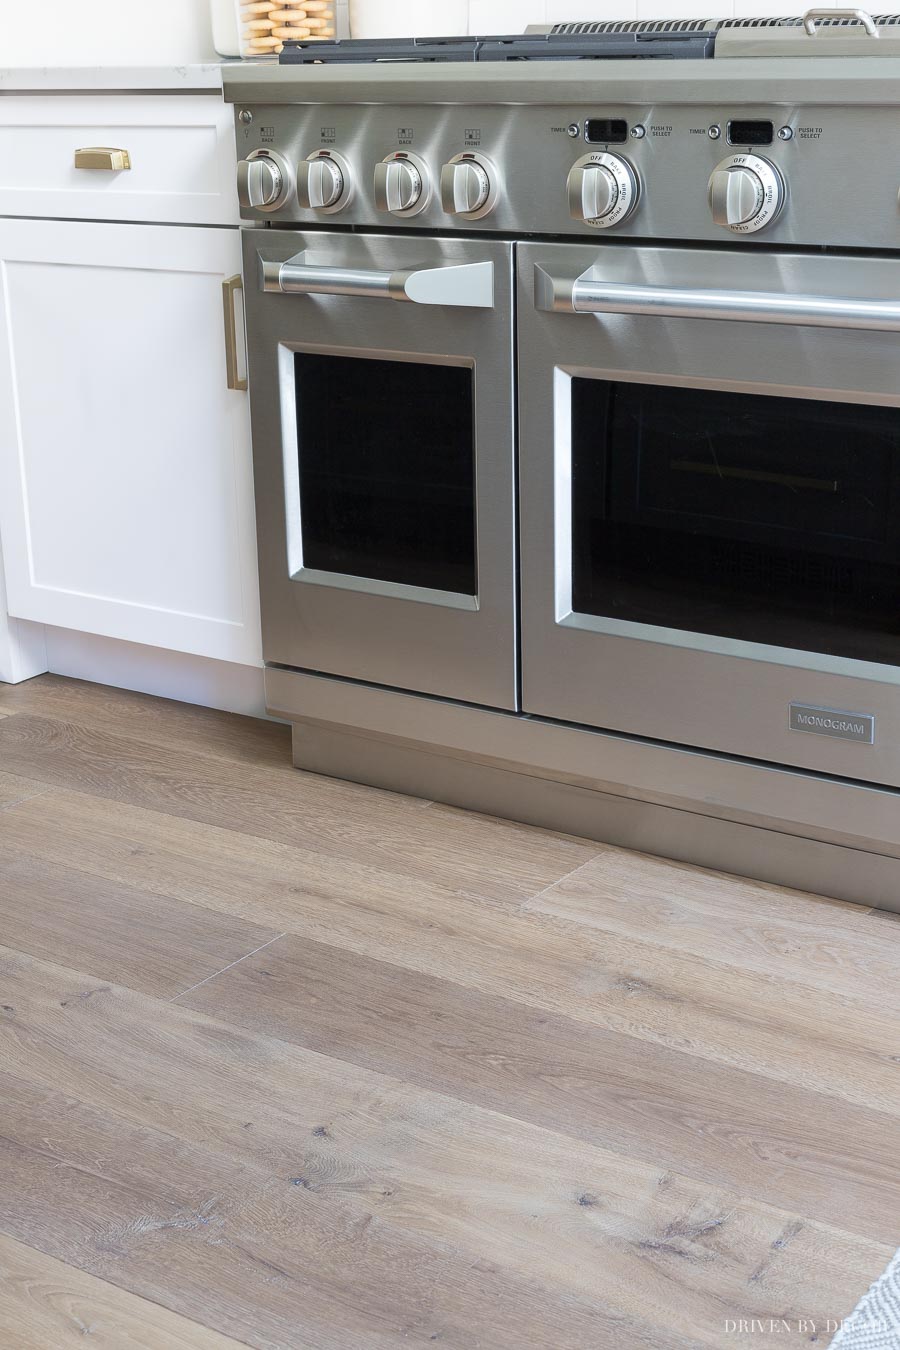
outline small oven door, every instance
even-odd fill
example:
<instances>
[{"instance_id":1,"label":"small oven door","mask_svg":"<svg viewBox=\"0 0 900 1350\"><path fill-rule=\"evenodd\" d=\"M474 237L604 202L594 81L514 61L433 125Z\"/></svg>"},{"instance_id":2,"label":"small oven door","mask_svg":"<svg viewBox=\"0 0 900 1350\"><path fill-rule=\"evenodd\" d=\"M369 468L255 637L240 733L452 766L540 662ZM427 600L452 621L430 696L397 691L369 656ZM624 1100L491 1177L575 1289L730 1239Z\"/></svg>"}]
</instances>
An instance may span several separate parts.
<instances>
[{"instance_id":1,"label":"small oven door","mask_svg":"<svg viewBox=\"0 0 900 1350\"><path fill-rule=\"evenodd\" d=\"M867 780L900 784L900 260L657 248L533 244L519 250L523 711Z\"/></svg>"},{"instance_id":2,"label":"small oven door","mask_svg":"<svg viewBox=\"0 0 900 1350\"><path fill-rule=\"evenodd\" d=\"M265 229L244 233L244 267L264 648L267 662L508 708L516 704L511 246L503 243L378 236L298 233Z\"/></svg>"}]
</instances>

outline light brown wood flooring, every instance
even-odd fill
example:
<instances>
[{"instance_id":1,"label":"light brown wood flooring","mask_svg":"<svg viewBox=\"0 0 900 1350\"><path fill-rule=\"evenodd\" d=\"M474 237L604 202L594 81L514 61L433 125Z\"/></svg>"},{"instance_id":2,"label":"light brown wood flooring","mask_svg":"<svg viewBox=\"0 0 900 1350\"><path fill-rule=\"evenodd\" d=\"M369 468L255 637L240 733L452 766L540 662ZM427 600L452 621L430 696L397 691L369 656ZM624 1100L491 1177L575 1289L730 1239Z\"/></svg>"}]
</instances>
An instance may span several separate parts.
<instances>
[{"instance_id":1,"label":"light brown wood flooring","mask_svg":"<svg viewBox=\"0 0 900 1350\"><path fill-rule=\"evenodd\" d=\"M864 909L293 771L288 728L49 676L0 691L0 1346L10 1349L257 1346L331 1350L663 1350L829 1344L831 1323L848 1312L900 1243L900 920Z\"/></svg>"}]
</instances>

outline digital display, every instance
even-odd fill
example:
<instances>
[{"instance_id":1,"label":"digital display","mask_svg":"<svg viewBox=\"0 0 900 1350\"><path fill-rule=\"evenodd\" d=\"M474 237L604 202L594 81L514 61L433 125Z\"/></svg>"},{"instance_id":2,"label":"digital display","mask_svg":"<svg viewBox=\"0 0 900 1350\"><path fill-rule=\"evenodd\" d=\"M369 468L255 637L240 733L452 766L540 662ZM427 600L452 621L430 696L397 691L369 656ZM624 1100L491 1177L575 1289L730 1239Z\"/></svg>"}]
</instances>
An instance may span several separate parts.
<instances>
[{"instance_id":1,"label":"digital display","mask_svg":"<svg viewBox=\"0 0 900 1350\"><path fill-rule=\"evenodd\" d=\"M628 137L628 123L622 119L592 118L585 121L585 140L589 143L624 143Z\"/></svg>"},{"instance_id":2,"label":"digital display","mask_svg":"<svg viewBox=\"0 0 900 1350\"><path fill-rule=\"evenodd\" d=\"M729 120L727 131L728 143L737 145L770 146L773 142L773 125L772 121L754 120Z\"/></svg>"}]
</instances>

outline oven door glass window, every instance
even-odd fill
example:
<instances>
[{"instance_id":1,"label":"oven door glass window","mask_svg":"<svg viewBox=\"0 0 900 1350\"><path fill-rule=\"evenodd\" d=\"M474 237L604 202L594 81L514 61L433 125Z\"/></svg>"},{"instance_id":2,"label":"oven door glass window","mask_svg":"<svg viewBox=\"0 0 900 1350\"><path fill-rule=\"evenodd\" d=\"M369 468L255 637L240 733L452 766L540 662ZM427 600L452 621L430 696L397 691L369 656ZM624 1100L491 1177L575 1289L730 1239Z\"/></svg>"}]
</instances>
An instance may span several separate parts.
<instances>
[{"instance_id":1,"label":"oven door glass window","mask_svg":"<svg viewBox=\"0 0 900 1350\"><path fill-rule=\"evenodd\" d=\"M303 568L475 596L476 592L474 398L474 371L470 366L361 358L296 351L294 361Z\"/></svg>"},{"instance_id":2,"label":"oven door glass window","mask_svg":"<svg viewBox=\"0 0 900 1350\"><path fill-rule=\"evenodd\" d=\"M579 613L900 665L900 408L577 378L572 379L573 610Z\"/></svg>"}]
</instances>

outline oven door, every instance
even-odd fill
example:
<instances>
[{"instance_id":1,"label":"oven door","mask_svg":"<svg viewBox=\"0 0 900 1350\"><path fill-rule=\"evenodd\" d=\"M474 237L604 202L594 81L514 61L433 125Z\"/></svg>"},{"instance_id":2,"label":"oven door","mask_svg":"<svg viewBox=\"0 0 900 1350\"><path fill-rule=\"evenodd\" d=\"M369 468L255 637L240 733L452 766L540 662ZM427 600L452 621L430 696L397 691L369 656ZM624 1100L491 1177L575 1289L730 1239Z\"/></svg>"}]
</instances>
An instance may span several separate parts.
<instances>
[{"instance_id":1,"label":"oven door","mask_svg":"<svg viewBox=\"0 0 900 1350\"><path fill-rule=\"evenodd\" d=\"M299 233L264 229L244 233L244 267L264 648L267 662L508 708L516 703L511 246L503 243L378 236Z\"/></svg>"},{"instance_id":2,"label":"oven door","mask_svg":"<svg viewBox=\"0 0 900 1350\"><path fill-rule=\"evenodd\" d=\"M601 245L533 245L519 250L523 711L866 780L900 784L900 260Z\"/></svg>"}]
</instances>

